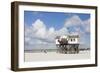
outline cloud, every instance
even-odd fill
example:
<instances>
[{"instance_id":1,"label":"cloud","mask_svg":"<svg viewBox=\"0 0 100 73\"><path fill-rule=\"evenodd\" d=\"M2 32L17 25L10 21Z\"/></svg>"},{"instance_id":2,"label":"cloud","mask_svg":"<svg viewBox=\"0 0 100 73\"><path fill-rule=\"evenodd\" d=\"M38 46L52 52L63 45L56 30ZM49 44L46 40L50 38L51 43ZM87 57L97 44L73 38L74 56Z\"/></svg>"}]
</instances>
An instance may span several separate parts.
<instances>
[{"instance_id":1,"label":"cloud","mask_svg":"<svg viewBox=\"0 0 100 73\"><path fill-rule=\"evenodd\" d=\"M79 32L79 34L82 33L86 33L86 32L90 33L90 19L83 20L77 15L73 15L73 16L67 19L66 20L64 25L66 28L70 28L69 27L73 29L74 29L75 32Z\"/></svg>"},{"instance_id":2,"label":"cloud","mask_svg":"<svg viewBox=\"0 0 100 73\"><path fill-rule=\"evenodd\" d=\"M83 25L85 29L85 32L90 33L90 19L87 20L86 19L83 23L85 24Z\"/></svg>"},{"instance_id":3,"label":"cloud","mask_svg":"<svg viewBox=\"0 0 100 73\"><path fill-rule=\"evenodd\" d=\"M57 30L56 31L54 27L51 27L47 29L47 28L43 21L39 19L38 19L31 25L33 26L25 26L25 43L27 46L26 47L30 46L28 47L30 48L35 47L31 45L35 45L40 44L46 45L50 44L48 45L53 45L54 47L55 41L55 37L59 35L66 35L68 32L67 28L63 27L61 29ZM33 47L30 47L31 46Z\"/></svg>"},{"instance_id":4,"label":"cloud","mask_svg":"<svg viewBox=\"0 0 100 73\"><path fill-rule=\"evenodd\" d=\"M68 29L66 27L63 27L57 31L56 32L57 37L58 36L62 35L66 35L69 34Z\"/></svg>"},{"instance_id":5,"label":"cloud","mask_svg":"<svg viewBox=\"0 0 100 73\"><path fill-rule=\"evenodd\" d=\"M32 24L33 28L33 29L35 32L35 36L41 38L45 38L46 32L46 27L42 21L38 19L35 23Z\"/></svg>"},{"instance_id":6,"label":"cloud","mask_svg":"<svg viewBox=\"0 0 100 73\"><path fill-rule=\"evenodd\" d=\"M78 15L74 15L72 16L71 17L66 19L64 26L67 28L68 28L69 32L72 34L78 34L80 37L80 43L82 44L91 45L88 43L91 43L87 41L90 41L86 39L90 39L89 35L90 37L90 18L85 20L82 20Z\"/></svg>"},{"instance_id":7,"label":"cloud","mask_svg":"<svg viewBox=\"0 0 100 73\"><path fill-rule=\"evenodd\" d=\"M38 19L30 26L25 25L25 49L33 49L34 46L35 50L37 48L39 48L43 46L43 45L46 46L48 45L49 46L44 48L50 48L52 49L53 48L54 50L55 46L55 37L58 36L65 35L69 34L69 31L73 34L79 34L80 36L80 42L82 43L86 43L86 40L85 41L83 40L88 38L86 38L87 33L90 33L90 19L87 19L83 21L83 19L82 21L78 15L74 15L71 17L66 19L65 23L63 27L59 29L58 30L53 27L51 27L47 28L43 21L39 19ZM73 30L75 31L72 31L67 28L75 29ZM37 46L40 44L42 46Z\"/></svg>"},{"instance_id":8,"label":"cloud","mask_svg":"<svg viewBox=\"0 0 100 73\"><path fill-rule=\"evenodd\" d=\"M78 17L80 16L74 15L73 16L67 19L66 20L64 25L66 26L64 27L68 27L80 25L82 24L82 20Z\"/></svg>"}]
</instances>

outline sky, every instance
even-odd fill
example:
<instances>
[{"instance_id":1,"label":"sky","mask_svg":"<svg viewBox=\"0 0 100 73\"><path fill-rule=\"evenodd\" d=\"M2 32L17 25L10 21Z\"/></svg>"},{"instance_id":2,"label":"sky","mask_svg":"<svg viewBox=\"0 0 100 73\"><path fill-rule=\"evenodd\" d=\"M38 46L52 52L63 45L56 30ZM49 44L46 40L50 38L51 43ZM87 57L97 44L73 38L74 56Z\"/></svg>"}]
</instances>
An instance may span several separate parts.
<instances>
[{"instance_id":1,"label":"sky","mask_svg":"<svg viewBox=\"0 0 100 73\"><path fill-rule=\"evenodd\" d=\"M24 11L24 20L25 30L24 28L25 33L24 38L25 36L25 42L24 40L25 45L25 49L40 49L40 47L45 48L51 49L56 48L55 43L55 37L57 36L66 35L70 33L71 34L79 34L80 36L80 44L83 44L85 48L86 47L90 47L90 14L76 13L71 13L55 12L48 12L32 11Z\"/></svg>"}]
</instances>

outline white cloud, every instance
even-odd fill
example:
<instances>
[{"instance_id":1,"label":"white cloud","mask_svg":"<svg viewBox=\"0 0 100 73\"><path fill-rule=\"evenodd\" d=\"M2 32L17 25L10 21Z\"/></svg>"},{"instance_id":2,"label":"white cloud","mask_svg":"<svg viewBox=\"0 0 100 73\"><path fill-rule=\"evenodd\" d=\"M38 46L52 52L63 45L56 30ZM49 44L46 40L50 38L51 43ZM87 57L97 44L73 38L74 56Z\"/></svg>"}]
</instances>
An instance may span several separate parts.
<instances>
[{"instance_id":1,"label":"white cloud","mask_svg":"<svg viewBox=\"0 0 100 73\"><path fill-rule=\"evenodd\" d=\"M80 38L80 44L84 44L89 45L88 41L89 42L87 39L89 39L87 33L90 34L90 18L85 20L83 20L77 15L73 15L72 17L68 18L65 22L65 24L64 24L66 28L70 28L75 30L70 32L70 33L75 34L79 34Z\"/></svg>"},{"instance_id":2,"label":"white cloud","mask_svg":"<svg viewBox=\"0 0 100 73\"><path fill-rule=\"evenodd\" d=\"M64 25L66 26L64 27L74 27L75 28L75 32L79 32L79 34L82 33L80 34L87 32L89 33L90 31L90 19L87 19L83 21L83 19L82 21L78 15L73 15L73 16L69 18L66 20ZM81 29L82 28L84 29Z\"/></svg>"},{"instance_id":3,"label":"white cloud","mask_svg":"<svg viewBox=\"0 0 100 73\"><path fill-rule=\"evenodd\" d=\"M44 21L42 21L39 19L37 19L32 25L34 29L34 30L38 31L36 30L42 29L46 29L46 27L43 22Z\"/></svg>"},{"instance_id":4,"label":"white cloud","mask_svg":"<svg viewBox=\"0 0 100 73\"><path fill-rule=\"evenodd\" d=\"M26 42L27 46L31 46L35 44L50 44L48 45L55 43L55 37L58 35L64 35L68 33L68 32L67 28L64 27L58 30L54 30L56 29L53 27L51 27L47 29L46 26L42 20L38 19L31 25L33 26L28 27L30 26L25 26L25 44Z\"/></svg>"},{"instance_id":5,"label":"white cloud","mask_svg":"<svg viewBox=\"0 0 100 73\"><path fill-rule=\"evenodd\" d=\"M63 35L67 35L68 33L68 31L66 27L62 27L60 30L56 31L56 35L58 36Z\"/></svg>"},{"instance_id":6,"label":"white cloud","mask_svg":"<svg viewBox=\"0 0 100 73\"><path fill-rule=\"evenodd\" d=\"M36 32L34 34L35 36L40 38L44 38L46 33L46 27L43 22L39 19L38 18L35 22L35 23L32 24L33 31Z\"/></svg>"},{"instance_id":7,"label":"white cloud","mask_svg":"<svg viewBox=\"0 0 100 73\"><path fill-rule=\"evenodd\" d=\"M25 26L25 44L26 48L31 48L32 49L35 45L40 44L49 45L47 44L54 46L55 44L55 37L61 35L65 35L69 34L67 27L71 27L75 26L75 32L70 32L74 34L79 34L81 37L82 40L84 38L83 34L84 36L85 32L90 32L90 19L83 21L78 17L80 16L75 15L70 18L66 20L64 25L61 29L57 30L53 27L47 28L43 21L39 19L36 20L32 25L33 26ZM84 30L82 30L79 26L83 27ZM84 41L79 41L82 43L84 43Z\"/></svg>"},{"instance_id":8,"label":"white cloud","mask_svg":"<svg viewBox=\"0 0 100 73\"><path fill-rule=\"evenodd\" d=\"M82 24L82 20L78 17L80 16L75 15L73 16L72 17L67 19L65 22L65 27L76 26Z\"/></svg>"},{"instance_id":9,"label":"white cloud","mask_svg":"<svg viewBox=\"0 0 100 73\"><path fill-rule=\"evenodd\" d=\"M90 19L86 20L82 23L84 23L85 32L91 33L90 32Z\"/></svg>"}]
</instances>

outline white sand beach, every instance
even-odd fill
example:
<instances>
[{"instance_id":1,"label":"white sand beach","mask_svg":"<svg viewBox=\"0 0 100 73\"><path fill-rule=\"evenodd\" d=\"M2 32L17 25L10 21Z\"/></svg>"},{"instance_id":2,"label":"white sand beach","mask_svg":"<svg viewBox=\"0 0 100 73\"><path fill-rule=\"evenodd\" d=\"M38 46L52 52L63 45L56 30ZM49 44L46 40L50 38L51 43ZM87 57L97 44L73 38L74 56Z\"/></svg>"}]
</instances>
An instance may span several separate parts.
<instances>
[{"instance_id":1,"label":"white sand beach","mask_svg":"<svg viewBox=\"0 0 100 73\"><path fill-rule=\"evenodd\" d=\"M77 54L65 54L53 52L49 52L45 53L44 52L36 53L29 52L25 52L25 56L24 54L25 58L25 62L39 61L44 61L57 60L72 60L85 59L89 59L90 57L90 51L81 51Z\"/></svg>"}]
</instances>

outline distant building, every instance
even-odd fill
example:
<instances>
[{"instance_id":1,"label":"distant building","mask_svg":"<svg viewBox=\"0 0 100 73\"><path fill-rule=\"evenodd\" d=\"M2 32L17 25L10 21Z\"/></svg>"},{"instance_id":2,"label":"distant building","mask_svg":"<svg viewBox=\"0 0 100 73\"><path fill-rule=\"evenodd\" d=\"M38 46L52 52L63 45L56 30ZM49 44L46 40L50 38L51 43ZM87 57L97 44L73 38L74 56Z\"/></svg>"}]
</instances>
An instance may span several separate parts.
<instances>
[{"instance_id":1,"label":"distant building","mask_svg":"<svg viewBox=\"0 0 100 73\"><path fill-rule=\"evenodd\" d=\"M70 34L72 35L61 36L57 36L55 40L56 45L58 48L58 52L65 53L78 53L79 51L79 35L74 35Z\"/></svg>"}]
</instances>

